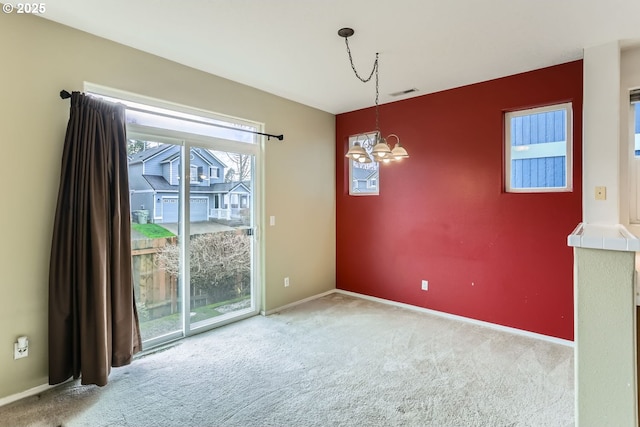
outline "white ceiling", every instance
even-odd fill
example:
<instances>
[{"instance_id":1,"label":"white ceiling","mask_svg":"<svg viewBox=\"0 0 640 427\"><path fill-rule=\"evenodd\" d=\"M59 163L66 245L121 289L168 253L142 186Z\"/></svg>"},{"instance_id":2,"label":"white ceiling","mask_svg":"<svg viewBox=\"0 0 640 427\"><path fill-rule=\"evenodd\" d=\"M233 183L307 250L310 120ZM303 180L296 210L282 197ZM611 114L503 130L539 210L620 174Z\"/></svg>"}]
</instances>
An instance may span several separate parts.
<instances>
[{"instance_id":1,"label":"white ceiling","mask_svg":"<svg viewBox=\"0 0 640 427\"><path fill-rule=\"evenodd\" d=\"M344 39L336 34L341 27L352 27L356 33L349 40L357 70L362 75L369 75L376 52L380 52L380 104L487 80L582 58L583 48L620 40L640 40L640 0L179 0L47 0L45 18L235 81L332 113L340 113L374 105L374 81L365 84L357 80L349 64ZM415 87L419 91L407 96L393 97L389 94Z\"/></svg>"}]
</instances>

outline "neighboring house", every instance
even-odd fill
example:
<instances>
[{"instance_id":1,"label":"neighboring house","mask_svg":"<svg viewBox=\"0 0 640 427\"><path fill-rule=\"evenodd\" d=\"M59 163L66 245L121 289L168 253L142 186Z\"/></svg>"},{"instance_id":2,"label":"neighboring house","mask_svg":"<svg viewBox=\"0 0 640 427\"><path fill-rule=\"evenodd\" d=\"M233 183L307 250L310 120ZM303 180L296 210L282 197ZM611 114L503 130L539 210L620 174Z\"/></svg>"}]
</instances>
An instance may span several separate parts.
<instances>
[{"instance_id":1,"label":"neighboring house","mask_svg":"<svg viewBox=\"0 0 640 427\"><path fill-rule=\"evenodd\" d=\"M378 172L377 168L373 169L357 167L355 164L352 168L352 192L368 192L377 191L378 185Z\"/></svg>"},{"instance_id":2,"label":"neighboring house","mask_svg":"<svg viewBox=\"0 0 640 427\"><path fill-rule=\"evenodd\" d=\"M542 188L561 188L567 186L567 134L568 110L559 107L553 111L541 112L535 112L544 108L536 108L525 114L510 113L508 125L509 145L510 172L509 189Z\"/></svg>"},{"instance_id":3,"label":"neighboring house","mask_svg":"<svg viewBox=\"0 0 640 427\"><path fill-rule=\"evenodd\" d=\"M129 182L131 206L135 221L140 211L148 215L149 222L160 223L177 223L179 216L179 202L180 166L179 146L171 145L162 145L136 153L129 157ZM208 150L194 147L191 151L189 179L190 183L190 222L205 221L212 219L235 220L241 219L249 206L251 194L250 182L224 182L226 165Z\"/></svg>"}]
</instances>

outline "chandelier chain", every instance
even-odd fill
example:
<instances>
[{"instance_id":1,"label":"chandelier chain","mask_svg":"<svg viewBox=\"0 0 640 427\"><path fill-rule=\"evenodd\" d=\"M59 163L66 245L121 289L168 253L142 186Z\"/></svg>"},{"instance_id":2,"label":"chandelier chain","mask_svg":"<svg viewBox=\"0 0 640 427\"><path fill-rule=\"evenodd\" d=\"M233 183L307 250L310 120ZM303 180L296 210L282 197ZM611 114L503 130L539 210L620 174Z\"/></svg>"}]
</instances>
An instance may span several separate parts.
<instances>
[{"instance_id":1,"label":"chandelier chain","mask_svg":"<svg viewBox=\"0 0 640 427\"><path fill-rule=\"evenodd\" d=\"M345 42L346 46L351 67L355 74L358 79L364 83L366 83L371 80L372 77L377 70L378 66L378 53L376 53L376 57L370 75L366 78L361 77L357 71L354 64L350 48L347 37L345 37Z\"/></svg>"},{"instance_id":2,"label":"chandelier chain","mask_svg":"<svg viewBox=\"0 0 640 427\"><path fill-rule=\"evenodd\" d=\"M375 68L375 93L376 91L375 100L375 122L376 130L380 138L379 115L379 79L378 74L379 70L378 53L376 53Z\"/></svg>"},{"instance_id":3,"label":"chandelier chain","mask_svg":"<svg viewBox=\"0 0 640 427\"><path fill-rule=\"evenodd\" d=\"M358 79L364 83L368 83L375 74L375 89L376 93L375 100L375 116L376 130L379 134L379 113L378 109L379 101L379 54L377 51L375 58L372 69L368 77L364 78L358 73L355 67L352 55L348 41L348 37L345 37L345 42L349 60L352 69L355 75Z\"/></svg>"},{"instance_id":4,"label":"chandelier chain","mask_svg":"<svg viewBox=\"0 0 640 427\"><path fill-rule=\"evenodd\" d=\"M354 142L349 138L349 147L345 156L352 162L357 162L364 165L357 167L366 168L365 164L375 162L379 164L398 161L410 157L405 148L401 146L399 137L394 134L390 134L384 139L380 130L379 97L379 53L376 52L372 70L367 77L361 76L356 69L348 40L355 33L352 28L345 27L338 30L338 35L344 38L350 64L355 75L362 83L367 83L372 79L375 73L375 131L357 135ZM397 140L392 150L387 140L387 139L393 137ZM364 136L364 141L360 142L360 136Z\"/></svg>"}]
</instances>

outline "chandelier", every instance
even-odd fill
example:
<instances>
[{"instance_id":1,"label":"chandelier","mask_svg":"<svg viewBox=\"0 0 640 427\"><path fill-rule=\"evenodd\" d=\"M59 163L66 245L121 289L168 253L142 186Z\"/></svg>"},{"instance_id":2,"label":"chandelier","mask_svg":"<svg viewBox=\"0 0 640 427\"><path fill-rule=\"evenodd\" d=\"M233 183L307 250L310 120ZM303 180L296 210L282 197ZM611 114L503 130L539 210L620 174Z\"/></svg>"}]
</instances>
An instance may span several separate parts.
<instances>
[{"instance_id":1,"label":"chandelier","mask_svg":"<svg viewBox=\"0 0 640 427\"><path fill-rule=\"evenodd\" d=\"M391 134L384 138L380 132L379 121L379 54L376 53L375 58L371 72L368 77L364 78L358 73L355 67L348 41L348 38L354 34L354 30L350 28L343 28L338 31L338 35L344 38L351 67L356 77L364 83L369 82L374 75L375 77L375 131L372 138L365 134L362 143L358 137L346 154L346 158L362 163L380 162L384 163L388 163L401 160L409 157L408 153L400 143L399 137L395 134ZM392 150L387 141L391 138L396 138L396 143Z\"/></svg>"}]
</instances>

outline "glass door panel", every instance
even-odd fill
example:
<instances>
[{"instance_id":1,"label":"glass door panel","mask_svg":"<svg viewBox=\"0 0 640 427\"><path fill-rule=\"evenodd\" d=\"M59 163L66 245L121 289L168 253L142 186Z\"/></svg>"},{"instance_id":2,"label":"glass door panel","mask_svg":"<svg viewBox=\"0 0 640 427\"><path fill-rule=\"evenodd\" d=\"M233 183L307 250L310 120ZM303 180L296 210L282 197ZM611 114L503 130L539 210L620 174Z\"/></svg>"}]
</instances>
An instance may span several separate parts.
<instances>
[{"instance_id":1,"label":"glass door panel","mask_svg":"<svg viewBox=\"0 0 640 427\"><path fill-rule=\"evenodd\" d=\"M166 340L184 335L183 330L181 277L180 272L181 268L179 225L181 198L179 164L176 160L182 151L182 145L155 141L148 139L134 139L135 137L128 139L129 175L129 184L131 207L132 262L136 305L139 317L141 334L145 348Z\"/></svg>"},{"instance_id":2,"label":"glass door panel","mask_svg":"<svg viewBox=\"0 0 640 427\"><path fill-rule=\"evenodd\" d=\"M131 205L132 258L135 295L144 349L178 338L257 313L255 276L256 245L254 241L256 154L228 143L208 139L203 141L187 134L181 139L161 133L129 131L128 151L129 165L129 185Z\"/></svg>"},{"instance_id":3,"label":"glass door panel","mask_svg":"<svg viewBox=\"0 0 640 427\"><path fill-rule=\"evenodd\" d=\"M191 147L190 154L189 248L190 306L190 329L196 329L253 309L252 281L253 261L253 180L254 156L199 147Z\"/></svg>"}]
</instances>

